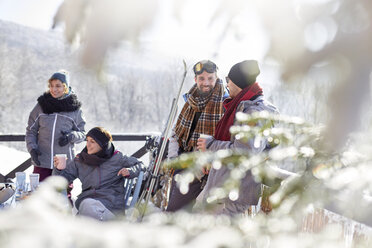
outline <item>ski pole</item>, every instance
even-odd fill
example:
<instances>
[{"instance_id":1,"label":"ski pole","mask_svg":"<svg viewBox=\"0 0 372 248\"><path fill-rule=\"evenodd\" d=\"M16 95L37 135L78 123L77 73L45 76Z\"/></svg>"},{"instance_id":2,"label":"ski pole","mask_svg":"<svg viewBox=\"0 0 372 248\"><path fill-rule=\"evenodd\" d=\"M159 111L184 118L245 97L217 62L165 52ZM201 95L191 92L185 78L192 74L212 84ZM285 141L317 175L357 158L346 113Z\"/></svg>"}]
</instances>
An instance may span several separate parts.
<instances>
[{"instance_id":1,"label":"ski pole","mask_svg":"<svg viewBox=\"0 0 372 248\"><path fill-rule=\"evenodd\" d=\"M187 68L185 60L183 60L184 70L184 72L181 84L178 91L176 98L173 98L171 110L169 116L166 127L162 136L163 142L159 142L161 143L160 150L156 157L154 168L154 172L151 176L151 179L149 188L146 192L145 190L144 198L146 194L145 202L143 208L143 210L140 216L141 221L146 211L147 205L153 189L155 182L155 180L157 176L160 169L161 160L164 154L165 148L170 135L170 131L174 121L176 113L178 100L182 90L183 86L187 73Z\"/></svg>"}]
</instances>

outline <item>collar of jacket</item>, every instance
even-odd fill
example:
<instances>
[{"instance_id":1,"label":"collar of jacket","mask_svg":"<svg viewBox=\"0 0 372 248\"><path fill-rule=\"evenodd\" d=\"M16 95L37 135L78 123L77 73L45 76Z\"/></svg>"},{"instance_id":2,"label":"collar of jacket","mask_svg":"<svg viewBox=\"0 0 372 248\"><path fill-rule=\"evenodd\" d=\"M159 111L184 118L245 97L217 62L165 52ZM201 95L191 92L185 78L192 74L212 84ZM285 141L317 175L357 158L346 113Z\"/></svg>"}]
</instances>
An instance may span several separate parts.
<instances>
[{"instance_id":1,"label":"collar of jacket","mask_svg":"<svg viewBox=\"0 0 372 248\"><path fill-rule=\"evenodd\" d=\"M112 146L110 146L106 149L94 154L88 154L87 151L87 147L85 147L79 155L79 161L90 166L99 166L110 159L114 154L115 149L113 144L110 145Z\"/></svg>"},{"instance_id":2,"label":"collar of jacket","mask_svg":"<svg viewBox=\"0 0 372 248\"><path fill-rule=\"evenodd\" d=\"M42 109L45 114L48 114L62 112L72 112L77 110L81 108L81 103L77 98L76 94L71 94L65 98L61 99L57 99L53 97L52 97L50 93L44 93L44 94L40 96L37 100Z\"/></svg>"}]
</instances>

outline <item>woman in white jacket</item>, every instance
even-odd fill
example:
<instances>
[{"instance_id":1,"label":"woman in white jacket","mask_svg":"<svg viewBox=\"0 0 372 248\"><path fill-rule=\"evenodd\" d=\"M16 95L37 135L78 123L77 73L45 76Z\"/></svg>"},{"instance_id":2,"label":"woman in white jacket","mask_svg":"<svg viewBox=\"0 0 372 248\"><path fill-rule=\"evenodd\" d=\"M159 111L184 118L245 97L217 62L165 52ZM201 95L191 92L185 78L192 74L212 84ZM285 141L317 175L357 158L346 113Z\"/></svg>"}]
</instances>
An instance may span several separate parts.
<instances>
[{"instance_id":1,"label":"woman in white jacket","mask_svg":"<svg viewBox=\"0 0 372 248\"><path fill-rule=\"evenodd\" d=\"M68 72L64 71L58 71L52 75L48 81L48 86L49 90L39 97L36 105L30 113L26 130L26 142L27 148L31 156L34 167L34 173L40 174L40 181L51 175L53 168L53 156L56 154L66 154L69 161L73 160L75 156L74 144L85 140L85 121L82 114L81 103L76 96L69 85L69 79Z\"/></svg>"}]
</instances>

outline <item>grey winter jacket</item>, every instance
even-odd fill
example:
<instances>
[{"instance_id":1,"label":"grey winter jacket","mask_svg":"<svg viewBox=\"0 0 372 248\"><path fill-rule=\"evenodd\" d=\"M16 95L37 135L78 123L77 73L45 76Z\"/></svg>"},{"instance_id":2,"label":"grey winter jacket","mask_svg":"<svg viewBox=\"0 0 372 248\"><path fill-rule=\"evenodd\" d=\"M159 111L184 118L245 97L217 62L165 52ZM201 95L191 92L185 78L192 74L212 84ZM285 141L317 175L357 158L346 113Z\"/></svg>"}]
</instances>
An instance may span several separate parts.
<instances>
[{"instance_id":1,"label":"grey winter jacket","mask_svg":"<svg viewBox=\"0 0 372 248\"><path fill-rule=\"evenodd\" d=\"M47 114L43 113L42 109L39 102L30 113L26 130L26 144L29 152L33 149L38 149L41 153L39 160L41 164L40 167L53 169L53 156L57 154L67 154L68 162L72 161L76 153L74 146L74 144L85 140L85 121L81 109L70 112L62 112ZM72 133L73 137L70 143L62 147L58 144L58 140L62 135L61 131L67 131ZM36 165L33 160L32 163Z\"/></svg>"},{"instance_id":2,"label":"grey winter jacket","mask_svg":"<svg viewBox=\"0 0 372 248\"><path fill-rule=\"evenodd\" d=\"M258 198L260 190L260 184L255 182L250 172L248 172L242 180L239 191L239 197L235 202L227 199L223 202L225 206L220 209L222 213L230 215L243 212L251 205L256 205L258 202ZM215 151L224 149L247 150L254 154L262 152L267 145L267 141L262 140L257 148L253 144L254 140L250 140L246 143L243 143L237 140L232 136L230 141L226 141L216 140L212 137L207 139L207 149L210 151ZM207 182L203 190L198 197L198 201L204 202L208 196L208 194L212 188L222 186L224 182L228 177L230 172L228 168L223 166L218 170L213 168L210 170ZM263 111L265 110L269 112L278 114L278 110L261 96L252 101L251 100L243 101L238 105L236 112L243 112L249 114L258 111Z\"/></svg>"},{"instance_id":3,"label":"grey winter jacket","mask_svg":"<svg viewBox=\"0 0 372 248\"><path fill-rule=\"evenodd\" d=\"M67 164L64 170L53 169L53 175L59 175L65 177L68 181L72 181L78 177L82 184L82 191L75 203L76 208L79 209L80 203L87 198L98 200L107 208L112 212L116 212L124 209L124 176L116 176L120 169L127 168L131 175L127 178L133 178L138 176L142 168L140 161L133 157L127 157L117 150L110 159L98 166L88 165L79 161L79 155L76 156L74 160Z\"/></svg>"}]
</instances>

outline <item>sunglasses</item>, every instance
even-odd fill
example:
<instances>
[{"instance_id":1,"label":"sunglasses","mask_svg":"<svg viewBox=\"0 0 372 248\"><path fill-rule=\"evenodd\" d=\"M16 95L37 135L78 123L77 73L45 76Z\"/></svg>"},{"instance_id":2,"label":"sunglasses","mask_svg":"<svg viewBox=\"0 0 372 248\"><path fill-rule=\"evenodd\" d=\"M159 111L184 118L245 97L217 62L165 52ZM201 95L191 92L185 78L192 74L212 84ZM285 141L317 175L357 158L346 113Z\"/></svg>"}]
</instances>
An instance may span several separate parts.
<instances>
[{"instance_id":1,"label":"sunglasses","mask_svg":"<svg viewBox=\"0 0 372 248\"><path fill-rule=\"evenodd\" d=\"M217 68L216 64L209 60L203 60L194 65L193 70L195 74L195 75L199 75L205 71L209 73L212 73L217 72Z\"/></svg>"}]
</instances>

